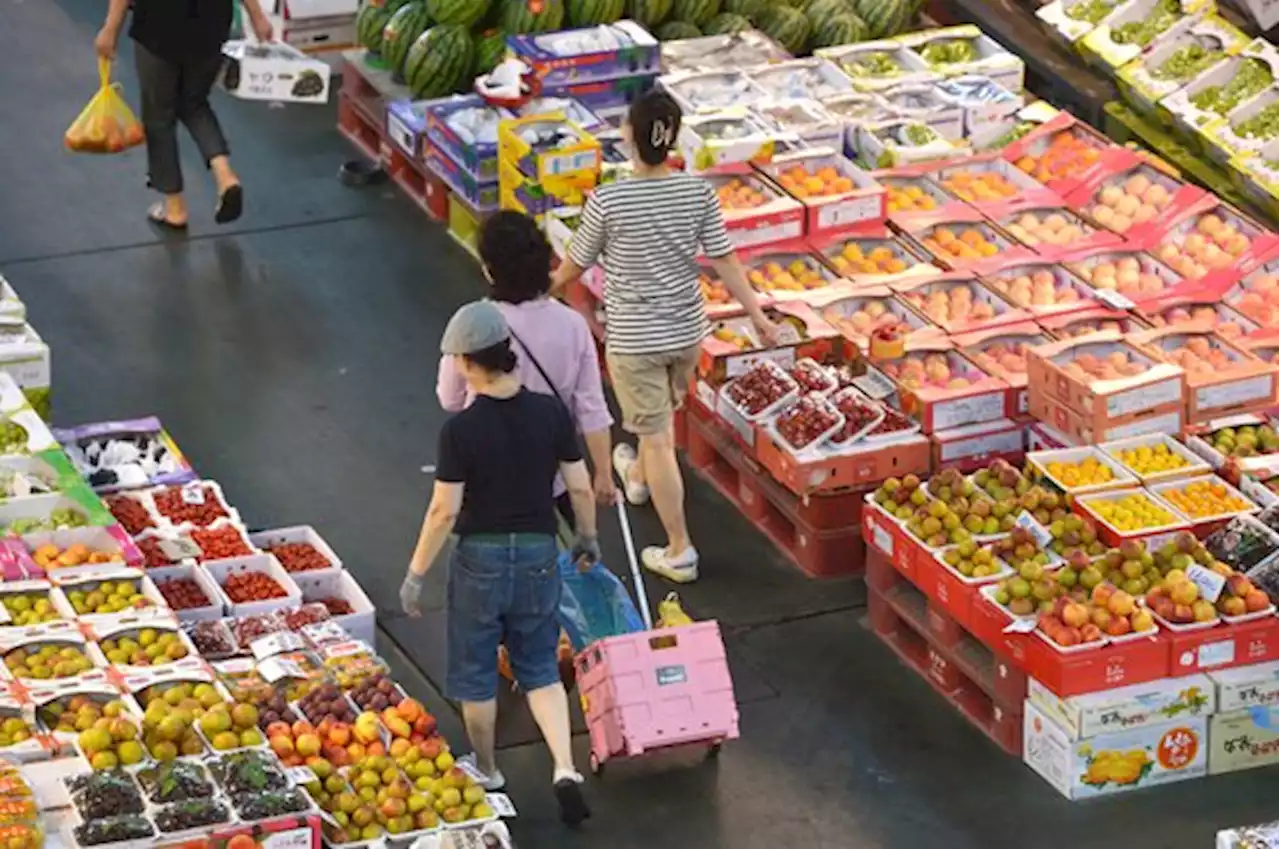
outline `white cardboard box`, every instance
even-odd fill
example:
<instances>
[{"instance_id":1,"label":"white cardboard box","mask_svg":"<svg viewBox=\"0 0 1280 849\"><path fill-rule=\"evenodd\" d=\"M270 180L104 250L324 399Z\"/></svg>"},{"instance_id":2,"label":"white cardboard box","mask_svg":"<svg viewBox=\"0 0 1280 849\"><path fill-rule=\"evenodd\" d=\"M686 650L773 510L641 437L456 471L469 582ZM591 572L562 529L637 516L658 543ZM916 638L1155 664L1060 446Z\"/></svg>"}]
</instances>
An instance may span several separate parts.
<instances>
[{"instance_id":1,"label":"white cardboard box","mask_svg":"<svg viewBox=\"0 0 1280 849\"><path fill-rule=\"evenodd\" d=\"M274 7L269 14L278 37L284 43L309 53L347 49L356 46L355 20L359 5L358 0L275 0Z\"/></svg>"},{"instance_id":2,"label":"white cardboard box","mask_svg":"<svg viewBox=\"0 0 1280 849\"><path fill-rule=\"evenodd\" d=\"M1207 676L1198 674L1175 679L1165 679L1079 695L1062 699L1033 678L1028 681L1028 698L1074 740L1129 730L1189 717L1203 717L1212 714L1215 708L1215 687Z\"/></svg>"},{"instance_id":3,"label":"white cardboard box","mask_svg":"<svg viewBox=\"0 0 1280 849\"><path fill-rule=\"evenodd\" d=\"M1205 775L1207 770L1207 722L1204 716L1100 735L1075 741L1028 698L1024 706L1023 761L1067 798L1077 800L1164 784Z\"/></svg>"},{"instance_id":4,"label":"white cardboard box","mask_svg":"<svg viewBox=\"0 0 1280 849\"><path fill-rule=\"evenodd\" d=\"M279 102L322 104L328 101L330 89L330 68L325 63L307 56L295 47L279 43L260 44L243 41L231 41L223 45L223 53L229 60L222 76L223 87L232 95L240 99Z\"/></svg>"},{"instance_id":5,"label":"white cardboard box","mask_svg":"<svg viewBox=\"0 0 1280 849\"><path fill-rule=\"evenodd\" d=\"M1276 661L1209 672L1208 677L1216 687L1217 711L1222 713L1257 707L1276 707L1280 700L1280 669Z\"/></svg>"},{"instance_id":6,"label":"white cardboard box","mask_svg":"<svg viewBox=\"0 0 1280 849\"><path fill-rule=\"evenodd\" d=\"M1214 715L1209 721L1209 775L1277 764L1280 749L1280 737L1277 733L1280 714L1276 706L1258 707Z\"/></svg>"}]
</instances>

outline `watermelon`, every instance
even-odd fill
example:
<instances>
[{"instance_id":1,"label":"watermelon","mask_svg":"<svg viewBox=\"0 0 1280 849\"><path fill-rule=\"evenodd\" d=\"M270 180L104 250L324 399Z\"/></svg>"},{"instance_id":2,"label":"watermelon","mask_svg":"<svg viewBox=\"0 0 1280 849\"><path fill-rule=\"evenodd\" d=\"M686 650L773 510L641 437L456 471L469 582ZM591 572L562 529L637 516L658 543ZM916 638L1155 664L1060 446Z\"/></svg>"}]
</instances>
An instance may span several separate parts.
<instances>
[{"instance_id":1,"label":"watermelon","mask_svg":"<svg viewBox=\"0 0 1280 849\"><path fill-rule=\"evenodd\" d=\"M472 76L476 77L490 73L504 57L506 50L505 36L500 30L492 29L479 35L475 40L475 51Z\"/></svg>"},{"instance_id":2,"label":"watermelon","mask_svg":"<svg viewBox=\"0 0 1280 849\"><path fill-rule=\"evenodd\" d=\"M670 15L674 0L626 0L626 16L652 32Z\"/></svg>"},{"instance_id":3,"label":"watermelon","mask_svg":"<svg viewBox=\"0 0 1280 849\"><path fill-rule=\"evenodd\" d=\"M778 5L769 13L761 23L761 27L766 34L793 55L800 55L805 49L811 29L808 18L800 10L784 5Z\"/></svg>"},{"instance_id":4,"label":"watermelon","mask_svg":"<svg viewBox=\"0 0 1280 849\"><path fill-rule=\"evenodd\" d=\"M672 41L699 37L703 34L698 27L688 22L673 20L659 26L653 34L661 41Z\"/></svg>"},{"instance_id":5,"label":"watermelon","mask_svg":"<svg viewBox=\"0 0 1280 849\"><path fill-rule=\"evenodd\" d=\"M867 24L871 38L881 38L895 35L905 30L914 18L918 6L910 0L852 0L855 13Z\"/></svg>"},{"instance_id":6,"label":"watermelon","mask_svg":"<svg viewBox=\"0 0 1280 849\"><path fill-rule=\"evenodd\" d=\"M394 78L401 80L406 56L411 46L430 25L430 20L425 4L416 0L403 6L392 15L383 30L381 54L385 60Z\"/></svg>"},{"instance_id":7,"label":"watermelon","mask_svg":"<svg viewBox=\"0 0 1280 849\"><path fill-rule=\"evenodd\" d=\"M474 47L467 28L457 24L440 24L426 30L413 42L405 59L404 76L415 98L423 99L440 97L455 92L465 83L470 82L469 76L473 65Z\"/></svg>"},{"instance_id":8,"label":"watermelon","mask_svg":"<svg viewBox=\"0 0 1280 849\"><path fill-rule=\"evenodd\" d=\"M403 3L375 3L367 2L362 4L356 18L356 38L358 43L373 53L379 53L382 43L382 31L391 16Z\"/></svg>"},{"instance_id":9,"label":"watermelon","mask_svg":"<svg viewBox=\"0 0 1280 849\"><path fill-rule=\"evenodd\" d=\"M485 16L491 0L426 0L428 11L432 19L438 23L458 24L468 27L472 26Z\"/></svg>"},{"instance_id":10,"label":"watermelon","mask_svg":"<svg viewBox=\"0 0 1280 849\"><path fill-rule=\"evenodd\" d=\"M722 13L714 17L702 30L707 35L730 34L751 28L751 22L743 16L731 13Z\"/></svg>"},{"instance_id":11,"label":"watermelon","mask_svg":"<svg viewBox=\"0 0 1280 849\"><path fill-rule=\"evenodd\" d=\"M720 0L675 0L673 15L675 20L690 23L700 28L710 21L719 12Z\"/></svg>"},{"instance_id":12,"label":"watermelon","mask_svg":"<svg viewBox=\"0 0 1280 849\"><path fill-rule=\"evenodd\" d=\"M503 4L500 28L510 34L537 33L561 30L565 15L564 0L497 0ZM537 13L531 10L537 8Z\"/></svg>"},{"instance_id":13,"label":"watermelon","mask_svg":"<svg viewBox=\"0 0 1280 849\"><path fill-rule=\"evenodd\" d=\"M724 12L735 14L745 17L755 22L761 13L765 11L768 7L769 0L723 0L722 8Z\"/></svg>"},{"instance_id":14,"label":"watermelon","mask_svg":"<svg viewBox=\"0 0 1280 849\"><path fill-rule=\"evenodd\" d=\"M825 20L837 14L854 11L849 0L809 0L803 8L803 12L809 20L812 27L816 29Z\"/></svg>"},{"instance_id":15,"label":"watermelon","mask_svg":"<svg viewBox=\"0 0 1280 849\"><path fill-rule=\"evenodd\" d=\"M869 30L865 22L852 12L843 12L831 16L821 21L814 21L814 29L811 39L811 47L816 48L855 43L869 39Z\"/></svg>"},{"instance_id":16,"label":"watermelon","mask_svg":"<svg viewBox=\"0 0 1280 849\"><path fill-rule=\"evenodd\" d=\"M576 27L589 27L616 22L622 17L625 6L625 0L566 0L566 12L570 25Z\"/></svg>"}]
</instances>

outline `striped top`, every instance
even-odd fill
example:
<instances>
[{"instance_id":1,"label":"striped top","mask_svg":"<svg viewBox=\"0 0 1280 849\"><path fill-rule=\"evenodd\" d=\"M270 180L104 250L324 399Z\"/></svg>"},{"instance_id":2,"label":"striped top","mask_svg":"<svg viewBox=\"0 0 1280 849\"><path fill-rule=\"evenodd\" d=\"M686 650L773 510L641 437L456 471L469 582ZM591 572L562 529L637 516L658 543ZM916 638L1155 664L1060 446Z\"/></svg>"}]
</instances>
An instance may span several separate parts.
<instances>
[{"instance_id":1,"label":"striped top","mask_svg":"<svg viewBox=\"0 0 1280 849\"><path fill-rule=\"evenodd\" d=\"M606 276L607 349L613 354L638 355L667 353L697 346L710 330L698 281L698 253L716 259L733 252L715 191L707 180L679 171L656 178L636 178L598 187L584 206L579 227L569 245L569 256L576 265L586 269L601 259Z\"/></svg>"}]
</instances>

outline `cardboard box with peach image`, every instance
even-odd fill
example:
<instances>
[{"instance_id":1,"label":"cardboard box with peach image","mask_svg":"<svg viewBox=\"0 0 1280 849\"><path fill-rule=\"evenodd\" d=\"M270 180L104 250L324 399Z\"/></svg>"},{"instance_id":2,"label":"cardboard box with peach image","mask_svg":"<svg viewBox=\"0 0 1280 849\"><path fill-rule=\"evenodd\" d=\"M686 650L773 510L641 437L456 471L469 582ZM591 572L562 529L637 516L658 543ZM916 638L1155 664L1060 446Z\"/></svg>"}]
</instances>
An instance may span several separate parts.
<instances>
[{"instance_id":1,"label":"cardboard box with peach image","mask_svg":"<svg viewBox=\"0 0 1280 849\"><path fill-rule=\"evenodd\" d=\"M1267 410L1272 406L1277 393L1277 368L1212 332L1178 327L1167 327L1130 335L1129 340L1149 356L1183 370L1186 389L1186 421L1190 424L1198 424L1226 416Z\"/></svg>"},{"instance_id":2,"label":"cardboard box with peach image","mask_svg":"<svg viewBox=\"0 0 1280 849\"><path fill-rule=\"evenodd\" d=\"M1004 148L1001 153L1003 158L1047 188L1063 198L1074 191L1091 172L1103 153L1112 146L1112 142L1088 125L1068 113L1062 112Z\"/></svg>"},{"instance_id":3,"label":"cardboard box with peach image","mask_svg":"<svg viewBox=\"0 0 1280 849\"><path fill-rule=\"evenodd\" d=\"M830 233L808 238L809 243L831 269L858 287L866 285L883 286L900 280L941 275L943 270L931 262L927 254L905 240L896 237L887 227L872 226L848 233Z\"/></svg>"},{"instance_id":4,"label":"cardboard box with peach image","mask_svg":"<svg viewBox=\"0 0 1280 849\"><path fill-rule=\"evenodd\" d=\"M901 281L890 286L898 298L918 313L950 334L960 333L1024 321L1030 318L1029 313L1014 305L992 289L988 288L970 272L951 272L935 278Z\"/></svg>"},{"instance_id":5,"label":"cardboard box with peach image","mask_svg":"<svg viewBox=\"0 0 1280 849\"><path fill-rule=\"evenodd\" d=\"M1005 205L994 205L983 208L985 213L1018 242L1030 248L1040 256L1056 260L1066 253L1082 249L1112 247L1121 244L1121 237L1112 231L1099 227L1096 222L1064 206L1048 206L1017 200Z\"/></svg>"},{"instance_id":6,"label":"cardboard box with peach image","mask_svg":"<svg viewBox=\"0 0 1280 849\"><path fill-rule=\"evenodd\" d=\"M1099 305L1096 290L1062 264L1045 259L1030 261L1014 261L1002 267L986 271L982 276L983 282L1034 318L1082 310Z\"/></svg>"},{"instance_id":7,"label":"cardboard box with peach image","mask_svg":"<svg viewBox=\"0 0 1280 849\"><path fill-rule=\"evenodd\" d=\"M860 169L840 153L830 148L809 148L778 155L769 164L756 166L786 193L805 206L805 230L809 235L846 230L866 224L883 222L886 214L885 190L867 172Z\"/></svg>"},{"instance_id":8,"label":"cardboard box with peach image","mask_svg":"<svg viewBox=\"0 0 1280 849\"><path fill-rule=\"evenodd\" d=\"M1029 349L1027 362L1032 407L1037 394L1042 394L1074 411L1091 423L1094 433L1101 435L1117 420L1134 415L1181 409L1183 401L1183 369L1128 341L1114 330L1059 341Z\"/></svg>"},{"instance_id":9,"label":"cardboard box with peach image","mask_svg":"<svg viewBox=\"0 0 1280 849\"><path fill-rule=\"evenodd\" d=\"M805 211L801 204L784 193L761 174L744 165L719 169L706 177L716 191L731 241L739 249L802 237L804 231Z\"/></svg>"},{"instance_id":10,"label":"cardboard box with peach image","mask_svg":"<svg viewBox=\"0 0 1280 849\"><path fill-rule=\"evenodd\" d=\"M950 341L944 338L935 337L929 340L916 340L908 343L902 356L875 362L876 369L895 384L900 407L904 413L918 420L926 433L1003 419L1008 415L1009 387L1004 381L985 372L963 356Z\"/></svg>"},{"instance_id":11,"label":"cardboard box with peach image","mask_svg":"<svg viewBox=\"0 0 1280 849\"><path fill-rule=\"evenodd\" d=\"M1140 318L1131 312L1103 305L1085 308L1081 310L1040 317L1036 320L1043 329L1059 340L1079 339L1101 333L1123 335L1149 329L1148 325Z\"/></svg>"},{"instance_id":12,"label":"cardboard box with peach image","mask_svg":"<svg viewBox=\"0 0 1280 849\"><path fill-rule=\"evenodd\" d=\"M1191 296L1174 292L1141 301L1136 306L1138 313L1154 328L1175 327L1210 331L1225 339L1238 340L1248 336L1259 329L1259 325L1224 302L1221 297L1206 293L1199 296Z\"/></svg>"},{"instance_id":13,"label":"cardboard box with peach image","mask_svg":"<svg viewBox=\"0 0 1280 849\"><path fill-rule=\"evenodd\" d=\"M1155 246L1150 251L1161 261L1188 280L1200 280L1212 272L1236 269L1240 271L1257 263L1275 259L1278 242L1276 233L1254 221L1235 208L1213 197L1204 197L1199 202L1170 215L1161 217L1152 237Z\"/></svg>"},{"instance_id":14,"label":"cardboard box with peach image","mask_svg":"<svg viewBox=\"0 0 1280 849\"><path fill-rule=\"evenodd\" d=\"M1036 256L1031 249L1015 241L975 209L962 213L958 212L947 216L918 216L912 219L908 234L921 251L934 257L936 262L952 271L972 271L977 273L1019 259L1029 259Z\"/></svg>"},{"instance_id":15,"label":"cardboard box with peach image","mask_svg":"<svg viewBox=\"0 0 1280 849\"><path fill-rule=\"evenodd\" d=\"M1029 349L1054 341L1032 320L951 336L952 342L961 353L985 372L1003 380L1009 387L1009 400L1006 406L1012 416L1026 415L1029 411L1027 392L1027 354Z\"/></svg>"},{"instance_id":16,"label":"cardboard box with peach image","mask_svg":"<svg viewBox=\"0 0 1280 849\"><path fill-rule=\"evenodd\" d=\"M1188 185L1170 174L1157 168L1144 158L1126 149L1114 148L1104 152L1090 174L1065 198L1068 205L1081 211L1099 225L1121 235L1129 242L1140 241L1162 230L1162 222L1179 215L1205 196L1204 190Z\"/></svg>"},{"instance_id":17,"label":"cardboard box with peach image","mask_svg":"<svg viewBox=\"0 0 1280 849\"><path fill-rule=\"evenodd\" d=\"M786 367L805 357L822 362L839 355L843 348L840 333L823 319L815 309L799 301L777 302L766 310L770 318L781 326L781 338L774 347L763 346L747 316L725 318L714 323L711 334L701 342L697 373L715 387L744 373L756 362L765 358Z\"/></svg>"},{"instance_id":18,"label":"cardboard box with peach image","mask_svg":"<svg viewBox=\"0 0 1280 849\"><path fill-rule=\"evenodd\" d=\"M952 197L980 209L993 205L998 206L1015 201L1052 206L1062 205L1062 198L998 154L986 154L936 168L928 172L929 178Z\"/></svg>"},{"instance_id":19,"label":"cardboard box with peach image","mask_svg":"<svg viewBox=\"0 0 1280 849\"><path fill-rule=\"evenodd\" d=\"M945 339L945 331L918 314L895 296L893 290L886 286L865 286L851 291L832 291L813 295L812 304L827 324L833 327L860 351L870 351L877 340L879 346L898 345L900 349L918 339Z\"/></svg>"}]
</instances>

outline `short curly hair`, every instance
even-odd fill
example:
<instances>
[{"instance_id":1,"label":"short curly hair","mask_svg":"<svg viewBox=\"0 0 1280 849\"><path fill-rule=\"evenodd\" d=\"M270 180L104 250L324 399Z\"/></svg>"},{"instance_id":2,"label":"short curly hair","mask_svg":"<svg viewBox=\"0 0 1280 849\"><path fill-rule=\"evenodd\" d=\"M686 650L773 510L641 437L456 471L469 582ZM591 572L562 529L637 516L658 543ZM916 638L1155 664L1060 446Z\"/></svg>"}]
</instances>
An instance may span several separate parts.
<instances>
[{"instance_id":1,"label":"short curly hair","mask_svg":"<svg viewBox=\"0 0 1280 849\"><path fill-rule=\"evenodd\" d=\"M551 246L532 217L514 211L504 210L496 213L486 220L481 229L478 247L481 259L491 279L493 300L515 304L535 300L547 294L550 287L551 259Z\"/></svg>"}]
</instances>

